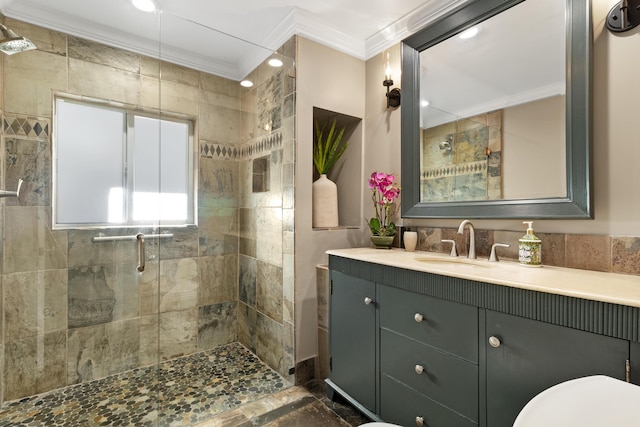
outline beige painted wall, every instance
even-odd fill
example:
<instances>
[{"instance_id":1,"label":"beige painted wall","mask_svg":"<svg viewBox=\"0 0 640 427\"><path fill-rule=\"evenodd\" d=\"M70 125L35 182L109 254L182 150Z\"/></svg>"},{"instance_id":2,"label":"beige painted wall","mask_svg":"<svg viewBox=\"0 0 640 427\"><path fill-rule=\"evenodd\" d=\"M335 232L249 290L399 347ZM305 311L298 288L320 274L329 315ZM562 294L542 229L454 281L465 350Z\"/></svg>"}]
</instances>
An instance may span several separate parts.
<instances>
[{"instance_id":1,"label":"beige painted wall","mask_svg":"<svg viewBox=\"0 0 640 427\"><path fill-rule=\"evenodd\" d=\"M594 220L541 220L536 222L536 231L547 232L636 236L640 236L640 178L637 172L637 165L640 158L640 131L638 127L638 91L634 83L640 73L640 34L640 27L626 33L616 35L603 28L607 13L616 2L615 0L593 0L594 44L593 61L593 168ZM365 131L366 150L364 172L376 169L400 170L400 111L386 111L382 106L383 99L379 56L368 60L366 64L367 97ZM474 224L479 228L524 231L521 220L475 220ZM457 226L460 220L404 220L405 225L438 226ZM397 66L400 60L399 55L392 54L392 62ZM363 207L366 213L370 208L366 199Z\"/></svg>"},{"instance_id":2,"label":"beige painted wall","mask_svg":"<svg viewBox=\"0 0 640 427\"><path fill-rule=\"evenodd\" d=\"M365 119L365 93L364 84L365 66L364 62L299 36L296 70L296 85L297 143L295 182L295 210L296 214L295 235L295 289L296 361L300 361L313 357L317 354L317 312L316 265L327 262L326 249L360 246L361 229L312 230L312 197L313 165L312 160L313 116L313 106L355 117ZM345 153L345 156L361 156L361 149ZM354 194L353 197L361 198L362 194ZM353 147L362 146L361 142Z\"/></svg>"},{"instance_id":3,"label":"beige painted wall","mask_svg":"<svg viewBox=\"0 0 640 427\"><path fill-rule=\"evenodd\" d=\"M368 60L366 64L366 109L365 132L364 173L367 178L375 171L393 173L400 179L401 166L400 161L400 108L386 108L386 89L382 83L384 79L384 56L388 52L394 84L392 88L400 87L401 77L401 54L400 45L396 45L384 52ZM370 190L365 182L363 182L363 190L365 194L363 210L365 218L369 218L375 214L370 195ZM368 243L369 230L365 229L363 239ZM398 225L402 222L398 215L394 222Z\"/></svg>"},{"instance_id":4,"label":"beige painted wall","mask_svg":"<svg viewBox=\"0 0 640 427\"><path fill-rule=\"evenodd\" d=\"M508 199L555 197L566 197L566 152L564 143L565 137L565 96L555 96L503 109L503 147L502 151L503 169L503 198Z\"/></svg>"}]
</instances>

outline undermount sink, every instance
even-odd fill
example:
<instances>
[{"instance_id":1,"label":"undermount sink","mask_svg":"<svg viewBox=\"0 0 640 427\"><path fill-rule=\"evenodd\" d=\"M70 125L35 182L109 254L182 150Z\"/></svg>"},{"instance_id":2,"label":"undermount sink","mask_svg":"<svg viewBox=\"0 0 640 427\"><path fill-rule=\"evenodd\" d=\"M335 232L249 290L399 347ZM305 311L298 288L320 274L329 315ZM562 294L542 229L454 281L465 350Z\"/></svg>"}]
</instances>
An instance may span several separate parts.
<instances>
[{"instance_id":1,"label":"undermount sink","mask_svg":"<svg viewBox=\"0 0 640 427\"><path fill-rule=\"evenodd\" d=\"M447 258L422 257L420 258L415 258L416 261L432 264L458 264L467 265L486 268L491 268L493 265L486 262L479 261L474 259L462 258L453 258L455 257Z\"/></svg>"}]
</instances>

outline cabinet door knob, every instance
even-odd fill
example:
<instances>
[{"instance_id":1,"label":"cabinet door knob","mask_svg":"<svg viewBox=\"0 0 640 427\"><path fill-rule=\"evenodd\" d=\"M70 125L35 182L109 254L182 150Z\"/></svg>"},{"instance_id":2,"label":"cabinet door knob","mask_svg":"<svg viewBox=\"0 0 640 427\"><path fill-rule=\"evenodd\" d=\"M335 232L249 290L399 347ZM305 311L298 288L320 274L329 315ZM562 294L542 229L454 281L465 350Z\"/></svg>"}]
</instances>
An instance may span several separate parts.
<instances>
[{"instance_id":1,"label":"cabinet door knob","mask_svg":"<svg viewBox=\"0 0 640 427\"><path fill-rule=\"evenodd\" d=\"M415 321L419 323L423 321L424 317L422 314L418 313L417 312L414 316Z\"/></svg>"},{"instance_id":2,"label":"cabinet door knob","mask_svg":"<svg viewBox=\"0 0 640 427\"><path fill-rule=\"evenodd\" d=\"M416 425L419 426L423 426L424 424L424 418L420 416L417 416L415 419Z\"/></svg>"},{"instance_id":3,"label":"cabinet door knob","mask_svg":"<svg viewBox=\"0 0 640 427\"><path fill-rule=\"evenodd\" d=\"M416 375L417 374L422 374L424 371L424 367L420 365L416 365L415 368Z\"/></svg>"},{"instance_id":4,"label":"cabinet door knob","mask_svg":"<svg viewBox=\"0 0 640 427\"><path fill-rule=\"evenodd\" d=\"M373 301L371 298L367 297L365 297L364 302L366 305L370 305Z\"/></svg>"},{"instance_id":5,"label":"cabinet door knob","mask_svg":"<svg viewBox=\"0 0 640 427\"><path fill-rule=\"evenodd\" d=\"M489 343L492 347L496 348L500 346L501 345L501 341L498 337L494 336L491 336L489 339Z\"/></svg>"}]
</instances>

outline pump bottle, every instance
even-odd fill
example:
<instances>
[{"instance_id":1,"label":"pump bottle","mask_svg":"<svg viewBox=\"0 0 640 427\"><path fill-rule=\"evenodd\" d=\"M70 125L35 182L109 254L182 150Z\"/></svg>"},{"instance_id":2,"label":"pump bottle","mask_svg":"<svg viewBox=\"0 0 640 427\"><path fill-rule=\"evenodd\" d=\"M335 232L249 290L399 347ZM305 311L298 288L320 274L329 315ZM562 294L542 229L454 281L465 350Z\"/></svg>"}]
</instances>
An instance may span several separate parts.
<instances>
[{"instance_id":1,"label":"pump bottle","mask_svg":"<svg viewBox=\"0 0 640 427\"><path fill-rule=\"evenodd\" d=\"M522 224L528 224L526 235L519 239L519 263L524 266L533 267L541 267L541 240L535 236L533 228L533 221L526 221Z\"/></svg>"}]
</instances>

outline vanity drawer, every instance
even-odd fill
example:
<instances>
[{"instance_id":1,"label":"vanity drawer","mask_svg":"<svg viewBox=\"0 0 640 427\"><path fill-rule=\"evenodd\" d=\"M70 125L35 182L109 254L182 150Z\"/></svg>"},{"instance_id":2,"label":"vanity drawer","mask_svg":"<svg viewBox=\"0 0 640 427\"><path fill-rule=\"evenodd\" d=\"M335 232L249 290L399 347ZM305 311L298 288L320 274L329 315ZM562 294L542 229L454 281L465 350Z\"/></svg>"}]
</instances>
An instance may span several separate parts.
<instances>
[{"instance_id":1,"label":"vanity drawer","mask_svg":"<svg viewBox=\"0 0 640 427\"><path fill-rule=\"evenodd\" d=\"M407 385L420 393L473 420L478 421L478 366L472 363L386 330L381 330L381 356L380 360L382 373L395 379Z\"/></svg>"},{"instance_id":2,"label":"vanity drawer","mask_svg":"<svg viewBox=\"0 0 640 427\"><path fill-rule=\"evenodd\" d=\"M422 395L391 378L383 374L381 378L381 418L386 422L397 424L403 426L412 426L421 425L429 427L477 427L478 424L447 408ZM422 419L422 423L417 422L418 417Z\"/></svg>"},{"instance_id":3,"label":"vanity drawer","mask_svg":"<svg viewBox=\"0 0 640 427\"><path fill-rule=\"evenodd\" d=\"M380 323L381 327L409 337L476 363L478 362L478 309L475 307L422 295L396 288L380 285L379 292ZM416 316L422 316L422 320L416 320Z\"/></svg>"}]
</instances>

